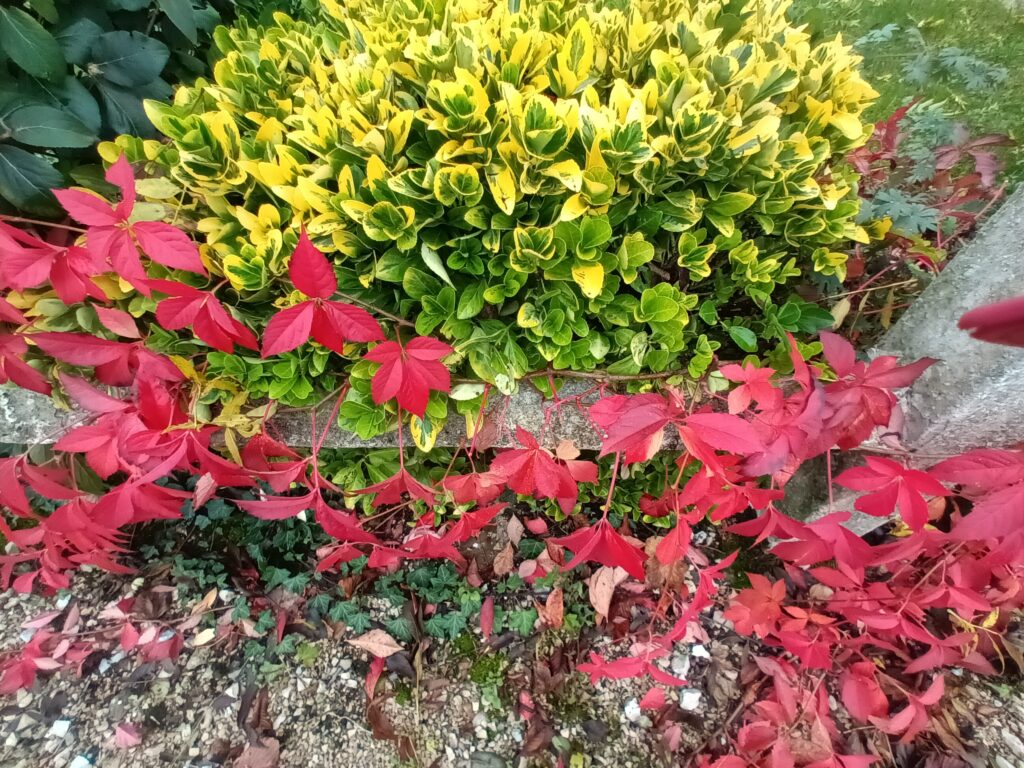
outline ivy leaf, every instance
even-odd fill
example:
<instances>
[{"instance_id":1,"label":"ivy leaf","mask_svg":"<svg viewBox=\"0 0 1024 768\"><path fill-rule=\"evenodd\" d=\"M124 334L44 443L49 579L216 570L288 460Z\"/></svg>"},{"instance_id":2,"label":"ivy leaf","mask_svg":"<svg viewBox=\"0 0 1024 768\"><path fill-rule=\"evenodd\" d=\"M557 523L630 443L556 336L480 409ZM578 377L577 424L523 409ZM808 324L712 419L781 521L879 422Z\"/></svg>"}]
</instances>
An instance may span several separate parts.
<instances>
[{"instance_id":1,"label":"ivy leaf","mask_svg":"<svg viewBox=\"0 0 1024 768\"><path fill-rule=\"evenodd\" d=\"M926 472L906 468L901 464L886 458L867 456L867 465L846 470L835 481L843 487L859 491L867 491L854 503L857 509L872 516L887 517L898 508L902 518L914 531L922 529L929 519L928 505L925 496L945 496L949 493L939 482Z\"/></svg>"},{"instance_id":2,"label":"ivy leaf","mask_svg":"<svg viewBox=\"0 0 1024 768\"><path fill-rule=\"evenodd\" d=\"M19 8L8 8L0 7L0 46L8 57L27 73L46 80L55 80L65 75L67 66L57 41L40 23L27 13Z\"/></svg>"},{"instance_id":3,"label":"ivy leaf","mask_svg":"<svg viewBox=\"0 0 1024 768\"><path fill-rule=\"evenodd\" d=\"M673 411L666 399L660 395L650 393L633 396L616 395L598 400L589 410L590 418L606 432L600 455L622 452L625 463L634 463L648 460L658 451L664 438L664 430L673 418Z\"/></svg>"},{"instance_id":4,"label":"ivy leaf","mask_svg":"<svg viewBox=\"0 0 1024 768\"><path fill-rule=\"evenodd\" d=\"M149 281L150 288L165 293L170 297L158 303L156 310L156 320L165 330L177 330L191 325L197 337L214 348L229 354L233 353L235 344L254 350L258 349L257 340L251 331L230 315L213 293L200 290L182 283L168 280Z\"/></svg>"},{"instance_id":5,"label":"ivy leaf","mask_svg":"<svg viewBox=\"0 0 1024 768\"><path fill-rule=\"evenodd\" d=\"M381 364L373 376L371 385L374 402L379 405L395 398L400 407L422 418L425 413L430 391L450 392L450 372L440 360L454 351L449 345L429 337L416 337L403 347L398 341L387 341L375 347L365 355L364 359Z\"/></svg>"}]
</instances>

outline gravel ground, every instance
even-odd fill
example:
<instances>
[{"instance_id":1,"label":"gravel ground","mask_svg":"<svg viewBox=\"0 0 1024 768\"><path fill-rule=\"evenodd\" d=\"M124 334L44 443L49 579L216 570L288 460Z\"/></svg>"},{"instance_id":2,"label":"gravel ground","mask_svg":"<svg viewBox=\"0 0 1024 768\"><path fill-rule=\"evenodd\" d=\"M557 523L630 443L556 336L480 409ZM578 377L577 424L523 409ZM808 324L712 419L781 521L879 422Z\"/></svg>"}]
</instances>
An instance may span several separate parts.
<instances>
[{"instance_id":1,"label":"gravel ground","mask_svg":"<svg viewBox=\"0 0 1024 768\"><path fill-rule=\"evenodd\" d=\"M537 728L516 711L520 689L531 688L537 709L551 728L541 747L551 741L587 758L585 765L630 768L674 764L709 745L722 743L723 726L743 694L737 673L747 652L744 642L724 630L720 616L709 619L708 634L678 645L675 654L661 663L664 670L689 680L687 687L668 691L682 729L679 753L668 761L662 747L664 727L637 705L650 684L635 680L604 681L593 687L578 675L560 675L547 668L552 654L534 638L510 647L498 703L469 678L478 656L458 657L448 645L427 655L418 684L398 667L383 676L371 713L363 687L369 662L365 653L339 640L316 640L317 654L305 665L295 658L266 680L266 702L261 702L241 654L208 647L184 650L177 663L139 665L137 660L102 659L82 678L67 671L37 682L33 689L0 699L0 765L4 768L219 768L521 768L554 764L550 750L527 759ZM979 768L1021 768L1024 764L1024 691L968 675L949 675L950 688L956 690L933 737L955 753L959 743L970 745L964 758ZM1 596L0 651L21 647L27 638L22 623L62 603L9 593ZM95 625L94 614L126 589L124 579L93 573L75 582L85 628ZM114 744L115 729L126 722L138 725L142 743L127 750ZM247 748L256 731L263 737L262 748Z\"/></svg>"},{"instance_id":2,"label":"gravel ground","mask_svg":"<svg viewBox=\"0 0 1024 768\"><path fill-rule=\"evenodd\" d=\"M248 685L240 653L228 654L212 648L185 649L177 663L139 665L138 660L107 659L81 678L68 671L38 680L33 689L0 699L0 766L7 768L120 768L156 766L262 768L310 768L347 766L394 768L400 766L496 768L551 764L551 760L519 757L529 739L528 724L515 712L516 682L530 677L536 648L528 642L510 665L503 697L507 706L497 710L467 677L471 659L433 659L425 667L419 686L411 689L405 677L387 673L378 687L379 712L375 719L394 731L393 738L374 739L364 686L368 662L365 653L338 640L315 641L320 652L308 667L295 660L267 680L267 709L260 730L281 745L279 762L249 762L253 755L238 757L249 741L238 721ZM594 688L575 675L538 701L551 722L553 734L589 756L589 765L627 768L659 764L659 737L636 703L648 686L638 681L606 681ZM27 638L21 623L64 603L10 593L0 597L4 620L0 625L0 651L19 648ZM74 588L86 628L93 626L93 615L125 589L124 579L88 573ZM138 724L142 743L128 750L114 744L116 727L126 723ZM711 663L702 658L686 662L696 676ZM252 706L245 719L252 723Z\"/></svg>"}]
</instances>

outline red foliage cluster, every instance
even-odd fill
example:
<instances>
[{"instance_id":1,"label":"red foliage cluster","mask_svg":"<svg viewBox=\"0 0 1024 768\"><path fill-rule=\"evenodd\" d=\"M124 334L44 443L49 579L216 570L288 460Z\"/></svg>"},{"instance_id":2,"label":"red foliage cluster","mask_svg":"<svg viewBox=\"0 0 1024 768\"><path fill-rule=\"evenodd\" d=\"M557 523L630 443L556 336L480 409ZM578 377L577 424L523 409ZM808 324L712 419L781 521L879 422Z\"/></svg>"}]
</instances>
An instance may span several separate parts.
<instances>
[{"instance_id":1,"label":"red foliage cluster","mask_svg":"<svg viewBox=\"0 0 1024 768\"><path fill-rule=\"evenodd\" d=\"M736 385L726 397L708 393L696 400L678 391L601 397L588 411L603 438L601 455L614 454L614 470L650 459L673 429L682 445L676 477L659 497L641 500L643 512L675 522L653 550L655 563L624 524L614 527L606 505L599 521L549 540L536 572L589 562L616 567L641 583L656 568L687 562L696 574L689 589L680 583L652 601L651 624L633 633L628 655L609 660L595 654L579 668L594 680L649 674L666 685L681 683L654 663L668 656L700 612L713 604L735 553L714 563L692 545L691 525L748 516L729 529L758 543L772 537L782 571L775 577L754 573L726 610L736 628L800 663L799 671L782 657L758 662L772 687L751 709L735 740L736 754L716 761L716 766L799 766L856 768L871 759L841 754L826 686L807 677L817 669L839 675L842 700L851 717L908 739L928 724L927 708L942 695L941 675L919 690L919 675L955 663L985 672L1011 611L1024 604L1024 456L1014 451L978 450L923 470L880 456L839 476L838 484L863 492L856 508L883 518L898 513L911 535L875 546L845 529L846 511L810 523L793 520L775 508L787 481L804 461L832 450L857 447L894 417L896 389L907 386L934 361L901 366L891 356L860 363L846 340L822 333L825 363L810 366L792 344L792 375L746 365L722 365L719 372ZM98 389L78 375L60 374L63 390L92 417L60 438L54 460L35 466L26 455L0 460L0 531L18 550L0 557L0 583L24 592L38 586L51 591L69 586L69 572L85 564L121 571L126 525L178 517L187 498L198 508L222 488L250 488L258 498L233 503L263 520L285 519L308 511L337 544L322 553L321 570L368 554L370 568L391 568L406 559L445 558L465 568L458 546L478 534L505 506L493 503L504 489L554 501L568 514L576 506L579 484L598 481L597 466L564 446L549 452L531 433L518 429L519 448L499 452L487 469L426 485L401 465L396 475L365 489L340 489L320 475L316 456L324 438L314 434L311 456L302 457L264 432L249 440L237 464L210 447L218 427L198 421L189 409L191 384L171 360L148 349L132 323L109 310L105 324L128 341L33 330L12 306L0 303L3 322L23 327L0 337L0 380L47 392L51 383L22 360L31 343L63 365L90 370L96 382L128 390L120 398ZM58 198L87 229L84 244L52 244L4 226L0 234L0 278L15 291L49 282L67 299L106 301L89 288L91 275L116 270L144 293L162 292L156 320L171 330L187 328L215 348L258 347L256 335L231 315L212 291L147 276L142 256L172 268L205 272L185 235L129 220L135 192L130 168L122 160L107 175L123 192L116 206L83 192L63 192ZM430 338L388 341L367 310L336 300L334 269L303 234L291 263L291 282L309 298L276 314L261 336L264 356L316 340L340 354L354 354L357 344L379 342L361 356L378 365L372 381L373 399L422 416L431 391L449 391L448 345ZM438 529L428 514L400 541L383 541L337 501L343 495L373 494L376 506L447 497L476 507ZM4 663L3 690L31 684L36 672L80 660L78 649L41 627L28 648ZM70 457L77 453L111 488L99 496L80 489ZM176 472L201 478L192 495L160 483ZM162 642L162 633L137 633L129 620L122 643ZM880 652L899 662L883 674L871 660ZM50 515L35 511L32 496L57 502ZM948 503L952 488L972 509Z\"/></svg>"}]
</instances>

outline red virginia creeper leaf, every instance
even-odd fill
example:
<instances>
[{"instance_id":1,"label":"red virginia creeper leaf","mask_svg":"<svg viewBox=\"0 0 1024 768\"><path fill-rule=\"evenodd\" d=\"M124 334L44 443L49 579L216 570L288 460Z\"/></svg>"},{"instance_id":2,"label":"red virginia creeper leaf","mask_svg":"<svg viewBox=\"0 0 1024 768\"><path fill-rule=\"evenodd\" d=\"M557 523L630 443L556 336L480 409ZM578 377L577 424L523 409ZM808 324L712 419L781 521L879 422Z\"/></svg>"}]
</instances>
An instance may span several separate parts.
<instances>
[{"instance_id":1,"label":"red virginia creeper leaf","mask_svg":"<svg viewBox=\"0 0 1024 768\"><path fill-rule=\"evenodd\" d=\"M365 354L364 359L381 364L373 376L371 386L374 403L381 404L395 398L400 407L422 418L425 413L430 391L450 392L450 374L447 368L440 360L454 351L449 345L429 337L416 337L403 347L398 341L385 341Z\"/></svg>"}]
</instances>

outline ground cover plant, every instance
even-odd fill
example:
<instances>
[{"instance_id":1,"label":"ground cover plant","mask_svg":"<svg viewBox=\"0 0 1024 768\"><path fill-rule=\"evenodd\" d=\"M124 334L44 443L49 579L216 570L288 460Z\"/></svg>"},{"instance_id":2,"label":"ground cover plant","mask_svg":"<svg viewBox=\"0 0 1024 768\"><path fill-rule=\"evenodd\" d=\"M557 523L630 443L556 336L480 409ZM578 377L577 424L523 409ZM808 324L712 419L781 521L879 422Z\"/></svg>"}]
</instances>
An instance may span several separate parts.
<instances>
[{"instance_id":1,"label":"ground cover plant","mask_svg":"<svg viewBox=\"0 0 1024 768\"><path fill-rule=\"evenodd\" d=\"M1024 22L1017 11L997 0L972 0L964 3L911 0L881 3L868 0L798 0L793 9L794 22L807 23L816 34L828 38L841 33L865 58L862 71L881 95L868 112L870 120L881 121L916 98L943 104L956 120L965 122L974 135L1002 134L1019 142L1024 105L1019 96L1022 91L1019 63ZM1022 178L1021 154L1019 148L1010 150L1007 175L1014 180Z\"/></svg>"},{"instance_id":2,"label":"ground cover plant","mask_svg":"<svg viewBox=\"0 0 1024 768\"><path fill-rule=\"evenodd\" d=\"M286 631L300 611L326 617L372 658L365 686L372 699L387 664L420 634L455 642L472 628L488 649L503 634L604 626L615 645L576 666L592 680L650 677L644 708L657 711L671 752L680 742L665 690L682 683L665 660L705 611L720 606L739 633L757 638L754 694L729 734L729 750L709 743L702 765L853 766L873 763L891 735L908 742L928 727L949 665L993 673L1021 659L1006 634L1020 605L1022 457L1017 451L978 450L922 469L891 445L874 451L864 442L899 419L896 394L936 361L859 360L849 342L827 330L837 317L803 295L823 285L839 292L849 275L847 244L889 236L887 224L858 223L858 186L898 155L895 137L873 146L861 114L873 95L841 42L813 43L776 4L654 3L630 11L605 3L499 6L329 2L309 21L240 22L213 35L223 55L211 78L177 90L172 104L146 103L164 142L124 136L103 146L109 194L68 187L53 193L70 218L52 229L32 221L0 222L0 379L75 404L85 415L48 449L32 448L0 459L1 531L13 548L0 557L0 579L18 591L67 589L79 567L129 571L129 532L144 523L171 528L172 537L139 542L144 554L171 555L179 579L205 595L190 617L171 619L158 589L120 602L86 631L72 609L39 618L25 650L4 659L0 687L11 693L53 669L81 667L99 644L153 660L174 659L184 646L275 638L269 666L297 647ZM902 521L884 537L865 541L844 528L845 510L806 523L777 509L793 473L810 458L857 450L867 459L834 480L860 493L857 510ZM515 447L499 450L487 407L528 385L550 394L546 410L585 409L601 445L595 455L519 428ZM335 423L365 438L397 431L397 451L349 454L324 447ZM273 417L282 407L307 410L308 450L277 440ZM468 545L515 518L519 530L489 563L478 563ZM231 560L213 563L172 534L195 527L226 543ZM468 439L457 449L433 449L450 410L465 419ZM229 571L252 587L237 605L213 607ZM393 597L394 615L370 616L358 586ZM998 312L975 318L977 335L1005 341ZM981 176L992 169L983 143L964 150ZM873 725L870 746L847 739L850 722ZM507 591L543 589L543 602L503 600ZM560 392L571 377L588 380L579 395Z\"/></svg>"}]
</instances>

